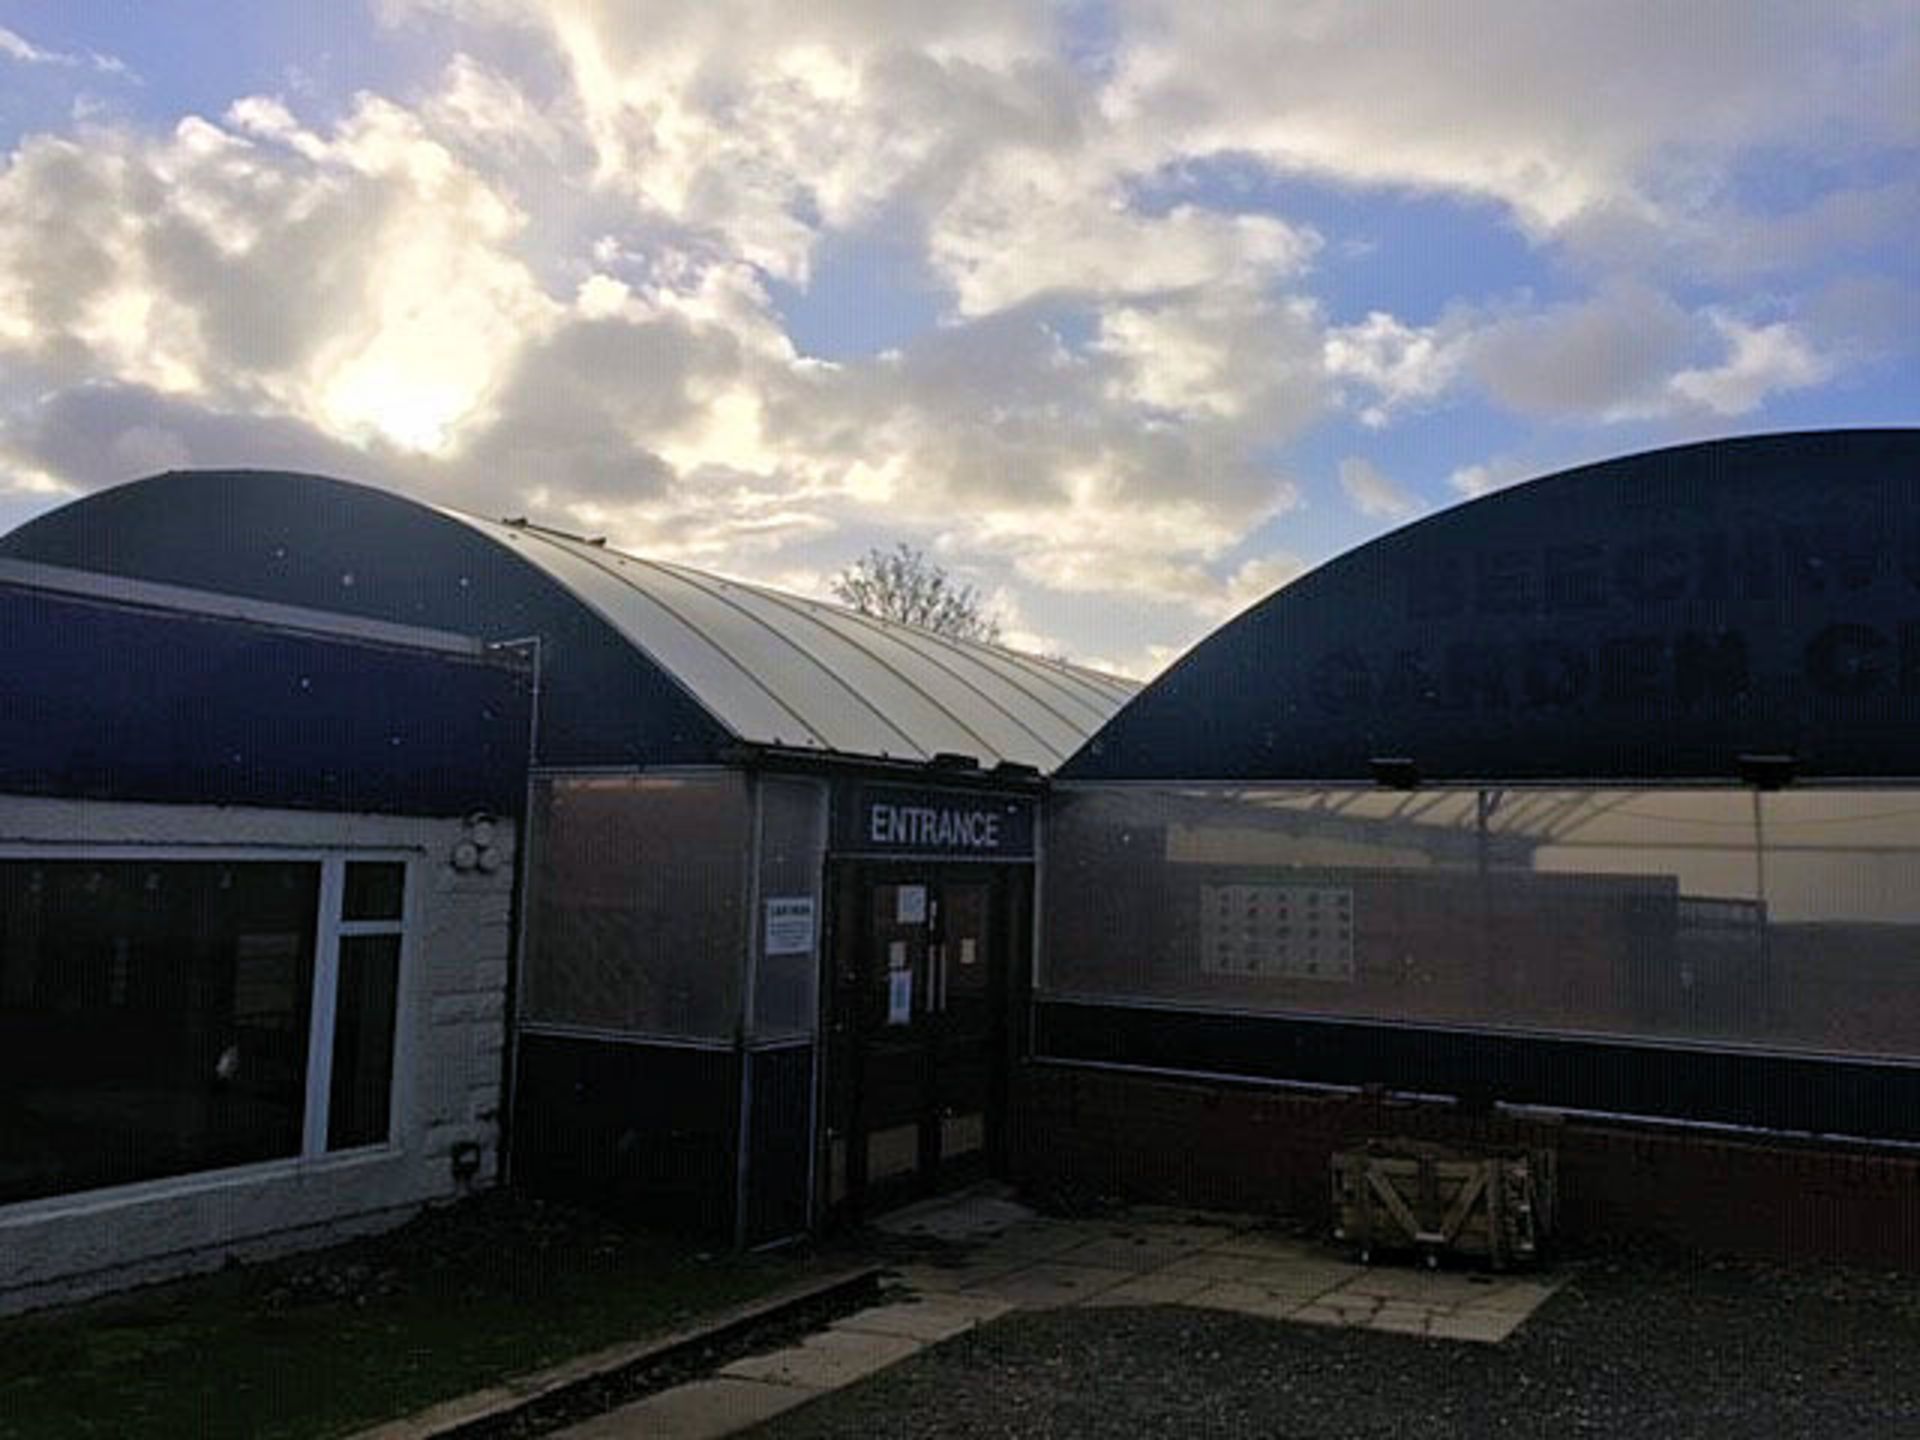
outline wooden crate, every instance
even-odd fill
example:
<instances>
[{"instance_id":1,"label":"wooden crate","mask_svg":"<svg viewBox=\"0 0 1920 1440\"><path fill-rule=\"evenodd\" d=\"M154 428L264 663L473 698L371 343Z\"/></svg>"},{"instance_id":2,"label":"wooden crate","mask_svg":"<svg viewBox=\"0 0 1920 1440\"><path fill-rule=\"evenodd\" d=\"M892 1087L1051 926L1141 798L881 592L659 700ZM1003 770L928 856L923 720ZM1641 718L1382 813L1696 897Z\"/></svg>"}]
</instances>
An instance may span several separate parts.
<instances>
[{"instance_id":1,"label":"wooden crate","mask_svg":"<svg viewBox=\"0 0 1920 1440\"><path fill-rule=\"evenodd\" d=\"M1352 1246L1362 1264L1381 1252L1413 1251L1434 1267L1444 1253L1481 1258L1497 1270L1536 1259L1552 1228L1555 1166L1552 1150L1463 1151L1428 1142L1382 1139L1332 1156L1332 1194L1337 1238Z\"/></svg>"}]
</instances>

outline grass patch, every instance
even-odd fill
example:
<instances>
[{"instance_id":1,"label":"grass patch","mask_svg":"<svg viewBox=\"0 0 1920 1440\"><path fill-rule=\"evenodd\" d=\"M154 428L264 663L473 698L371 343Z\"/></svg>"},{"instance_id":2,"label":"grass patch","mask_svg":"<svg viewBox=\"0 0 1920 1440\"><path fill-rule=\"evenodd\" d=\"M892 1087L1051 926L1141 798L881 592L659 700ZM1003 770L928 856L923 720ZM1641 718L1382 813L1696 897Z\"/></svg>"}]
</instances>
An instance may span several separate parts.
<instances>
[{"instance_id":1,"label":"grass patch","mask_svg":"<svg viewBox=\"0 0 1920 1440\"><path fill-rule=\"evenodd\" d=\"M496 1192L453 1208L431 1212L385 1236L67 1308L0 1321L0 1437L181 1436L267 1440L336 1436L601 1347L686 1325L700 1316L804 1278L821 1267L803 1259L704 1253L685 1241L634 1231L590 1213Z\"/></svg>"}]
</instances>

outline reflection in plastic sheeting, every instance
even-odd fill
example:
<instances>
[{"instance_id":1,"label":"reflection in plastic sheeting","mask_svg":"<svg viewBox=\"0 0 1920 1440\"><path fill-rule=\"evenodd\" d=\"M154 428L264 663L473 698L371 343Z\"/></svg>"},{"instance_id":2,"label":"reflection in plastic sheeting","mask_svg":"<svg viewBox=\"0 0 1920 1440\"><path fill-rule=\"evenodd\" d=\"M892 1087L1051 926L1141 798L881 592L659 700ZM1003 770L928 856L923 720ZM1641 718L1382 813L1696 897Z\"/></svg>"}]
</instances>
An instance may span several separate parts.
<instances>
[{"instance_id":1,"label":"reflection in plastic sheeting","mask_svg":"<svg viewBox=\"0 0 1920 1440\"><path fill-rule=\"evenodd\" d=\"M1915 1055L1920 1036L1920 790L1574 789L1166 788L1063 786L1052 798L1042 991L1051 995L1136 999L1221 1008L1683 1039L1856 1054ZM1307 897L1348 896L1343 909L1307 943ZM1228 926L1219 907L1236 902L1244 913Z\"/></svg>"}]
</instances>

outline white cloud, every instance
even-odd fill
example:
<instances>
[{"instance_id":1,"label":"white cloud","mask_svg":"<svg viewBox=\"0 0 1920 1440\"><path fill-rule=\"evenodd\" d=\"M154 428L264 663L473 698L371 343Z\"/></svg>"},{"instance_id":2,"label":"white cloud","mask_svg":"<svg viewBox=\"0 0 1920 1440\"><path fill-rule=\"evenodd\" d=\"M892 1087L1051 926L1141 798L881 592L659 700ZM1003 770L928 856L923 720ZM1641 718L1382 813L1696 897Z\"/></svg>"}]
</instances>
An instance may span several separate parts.
<instances>
[{"instance_id":1,"label":"white cloud","mask_svg":"<svg viewBox=\"0 0 1920 1440\"><path fill-rule=\"evenodd\" d=\"M1438 398L1454 381L1462 366L1465 348L1463 339L1448 327L1411 327L1385 312L1373 311L1360 323L1327 330L1322 357L1328 374L1371 392L1374 398L1360 409L1361 422L1375 428L1386 424L1393 411Z\"/></svg>"},{"instance_id":2,"label":"white cloud","mask_svg":"<svg viewBox=\"0 0 1920 1440\"><path fill-rule=\"evenodd\" d=\"M1748 414L1775 392L1804 388L1824 380L1830 371L1826 361L1816 355L1796 329L1785 322L1762 326L1750 326L1729 315L1715 313L1712 321L1729 346L1726 358L1717 366L1684 370L1670 378L1668 388L1678 399L1724 417Z\"/></svg>"},{"instance_id":3,"label":"white cloud","mask_svg":"<svg viewBox=\"0 0 1920 1440\"><path fill-rule=\"evenodd\" d=\"M1543 472L1533 470L1511 457L1499 456L1486 461L1456 468L1449 473L1448 482L1452 489L1464 499L1476 499Z\"/></svg>"},{"instance_id":4,"label":"white cloud","mask_svg":"<svg viewBox=\"0 0 1920 1440\"><path fill-rule=\"evenodd\" d=\"M1325 0L1279 7L1251 0L1195 5L1170 0L1126 4L1118 75L1105 106L1149 142L1191 153L1230 151L1254 155L1282 170L1319 172L1348 181L1412 185L1497 197L1538 234L1550 232L1597 206L1661 216L1691 212L1719 198L1724 157L1746 147L1911 143L1920 132L1910 94L1920 49L1909 7L1866 0L1811 7L1785 0L1699 0L1680 11L1654 0L1537 5L1530 0L1465 0L1442 6L1411 0Z\"/></svg>"},{"instance_id":5,"label":"white cloud","mask_svg":"<svg viewBox=\"0 0 1920 1440\"><path fill-rule=\"evenodd\" d=\"M1084 295L1144 296L1205 286L1240 289L1298 273L1318 246L1314 235L1269 216L1220 213L1182 204L1156 216L1130 209L1094 165L1079 157L1051 161L1014 151L979 169L932 221L928 255L935 269L953 285L962 315L986 314L1051 292Z\"/></svg>"},{"instance_id":6,"label":"white cloud","mask_svg":"<svg viewBox=\"0 0 1920 1440\"><path fill-rule=\"evenodd\" d=\"M1398 521L1410 518L1425 509L1423 502L1368 461L1358 457L1347 457L1339 463L1339 477L1342 488L1357 511L1364 516Z\"/></svg>"},{"instance_id":7,"label":"white cloud","mask_svg":"<svg viewBox=\"0 0 1920 1440\"><path fill-rule=\"evenodd\" d=\"M75 53L49 50L34 44L13 30L0 26L0 57L24 64L68 68L87 67L99 73L130 81L137 81L138 77L124 62L114 56L97 52Z\"/></svg>"},{"instance_id":8,"label":"white cloud","mask_svg":"<svg viewBox=\"0 0 1920 1440\"><path fill-rule=\"evenodd\" d=\"M1238 614L1304 575L1309 567L1298 555L1283 550L1245 560L1228 577L1220 601L1214 612L1222 620Z\"/></svg>"},{"instance_id":9,"label":"white cloud","mask_svg":"<svg viewBox=\"0 0 1920 1440\"><path fill-rule=\"evenodd\" d=\"M1283 437L1300 429L1321 411L1325 391L1316 367L1317 315L1307 302L1273 302L1253 287L1224 283L1158 303L1117 305L1103 312L1094 350L1114 363L1108 393L1131 404L1190 423L1220 422L1258 436Z\"/></svg>"}]
</instances>

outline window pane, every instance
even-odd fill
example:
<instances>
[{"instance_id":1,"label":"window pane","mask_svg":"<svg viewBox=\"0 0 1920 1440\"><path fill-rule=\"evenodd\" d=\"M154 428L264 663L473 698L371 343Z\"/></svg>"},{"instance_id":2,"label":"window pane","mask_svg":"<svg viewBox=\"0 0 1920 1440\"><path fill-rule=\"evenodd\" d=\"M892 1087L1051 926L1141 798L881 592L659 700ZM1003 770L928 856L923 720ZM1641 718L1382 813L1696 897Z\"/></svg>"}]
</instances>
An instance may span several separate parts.
<instances>
[{"instance_id":1,"label":"window pane","mask_svg":"<svg viewBox=\"0 0 1920 1440\"><path fill-rule=\"evenodd\" d=\"M349 921L401 920L405 870L403 862L349 862L346 866L342 919Z\"/></svg>"},{"instance_id":2,"label":"window pane","mask_svg":"<svg viewBox=\"0 0 1920 1440\"><path fill-rule=\"evenodd\" d=\"M813 1031L817 1009L818 946L820 922L818 891L823 870L826 835L825 787L817 782L762 780L760 949L753 1017L755 1039L806 1036Z\"/></svg>"},{"instance_id":3,"label":"window pane","mask_svg":"<svg viewBox=\"0 0 1920 1440\"><path fill-rule=\"evenodd\" d=\"M400 938L396 935L348 936L341 938L328 1123L328 1149L340 1149L383 1142L388 1139Z\"/></svg>"},{"instance_id":4,"label":"window pane","mask_svg":"<svg viewBox=\"0 0 1920 1440\"><path fill-rule=\"evenodd\" d=\"M309 863L0 860L0 1203L298 1154L302 1129L319 866Z\"/></svg>"},{"instance_id":5,"label":"window pane","mask_svg":"<svg viewBox=\"0 0 1920 1440\"><path fill-rule=\"evenodd\" d=\"M522 1013L526 1019L675 1037L732 1039L738 1026L741 971L749 931L744 905L752 817L742 777L602 777L545 781L536 788L529 949Z\"/></svg>"}]
</instances>

